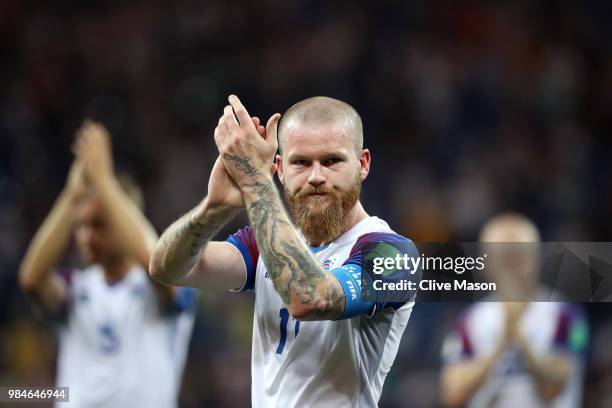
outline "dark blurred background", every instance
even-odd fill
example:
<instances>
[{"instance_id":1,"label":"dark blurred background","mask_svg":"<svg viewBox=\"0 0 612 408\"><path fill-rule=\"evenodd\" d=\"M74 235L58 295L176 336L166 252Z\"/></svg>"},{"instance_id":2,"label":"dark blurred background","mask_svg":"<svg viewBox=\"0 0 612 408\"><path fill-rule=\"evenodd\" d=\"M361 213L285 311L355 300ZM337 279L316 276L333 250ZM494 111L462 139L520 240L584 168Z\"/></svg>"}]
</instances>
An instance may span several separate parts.
<instances>
[{"instance_id":1,"label":"dark blurred background","mask_svg":"<svg viewBox=\"0 0 612 408\"><path fill-rule=\"evenodd\" d=\"M606 0L556 1L334 1L164 1L107 2L0 0L0 384L50 384L53 380L55 342L52 327L36 319L16 284L17 267L28 243L61 190L72 158L70 147L75 129L86 116L104 122L113 136L116 169L131 173L144 189L148 215L159 232L204 197L210 169L217 153L212 134L230 92L239 95L251 113L265 119L306 97L325 94L354 104L364 120L365 144L373 152L373 169L364 186L363 201L368 212L387 220L395 230L417 241L476 240L479 228L489 216L503 210L521 211L538 222L545 241L609 241L612 233L611 143L612 119L612 3ZM188 361L181 400L183 406L246 406L250 400L250 349L252 297L204 291ZM459 309L458 305L423 303L415 306L399 355L384 387L381 407L438 406L439 342ZM612 407L612 308L605 304L587 305L592 332L585 388L585 407ZM243 216L227 228L220 238L246 222Z\"/></svg>"}]
</instances>

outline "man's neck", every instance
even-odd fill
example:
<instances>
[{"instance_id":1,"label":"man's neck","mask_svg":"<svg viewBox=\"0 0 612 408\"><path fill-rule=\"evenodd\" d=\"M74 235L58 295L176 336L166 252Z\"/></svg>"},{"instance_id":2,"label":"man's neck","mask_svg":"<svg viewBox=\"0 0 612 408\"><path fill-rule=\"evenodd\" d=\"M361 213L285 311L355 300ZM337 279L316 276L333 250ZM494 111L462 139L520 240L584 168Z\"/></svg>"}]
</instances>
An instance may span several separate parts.
<instances>
[{"instance_id":1,"label":"man's neck","mask_svg":"<svg viewBox=\"0 0 612 408\"><path fill-rule=\"evenodd\" d=\"M117 282L124 278L129 271L134 265L134 261L127 257L122 257L118 258L112 259L101 263L104 271L104 275L107 282L112 284Z\"/></svg>"},{"instance_id":2,"label":"man's neck","mask_svg":"<svg viewBox=\"0 0 612 408\"><path fill-rule=\"evenodd\" d=\"M349 212L346 218L346 222L341 235L363 220L369 216L364 209L359 200L355 205Z\"/></svg>"}]
</instances>

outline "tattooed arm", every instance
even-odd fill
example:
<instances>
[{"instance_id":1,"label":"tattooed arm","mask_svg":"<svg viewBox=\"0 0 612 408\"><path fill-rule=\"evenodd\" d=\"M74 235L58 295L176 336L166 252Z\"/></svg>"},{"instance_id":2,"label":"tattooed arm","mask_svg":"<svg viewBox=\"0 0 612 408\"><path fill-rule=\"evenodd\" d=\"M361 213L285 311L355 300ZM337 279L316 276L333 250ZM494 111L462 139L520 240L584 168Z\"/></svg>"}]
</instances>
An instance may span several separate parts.
<instances>
[{"instance_id":1,"label":"tattooed arm","mask_svg":"<svg viewBox=\"0 0 612 408\"><path fill-rule=\"evenodd\" d=\"M154 249L150 264L150 274L157 281L171 285L205 288L233 289L241 286L245 278L245 267L239 251L232 245L226 242L209 242L224 224L232 218L237 210L232 208L221 208L210 203L210 197L206 197L203 202L176 221L162 235Z\"/></svg>"},{"instance_id":2,"label":"tattooed arm","mask_svg":"<svg viewBox=\"0 0 612 408\"><path fill-rule=\"evenodd\" d=\"M209 242L212 238L244 205L242 194L227 172L220 157L216 161L211 172L208 187L208 195L201 203L170 226L162 235L155 247L150 262L150 274L156 280L165 284L203 288L235 289L243 285L246 275L246 268L239 250L232 244L225 242ZM250 122L263 138L265 130L257 117L252 117Z\"/></svg>"},{"instance_id":3,"label":"tattooed arm","mask_svg":"<svg viewBox=\"0 0 612 408\"><path fill-rule=\"evenodd\" d=\"M280 114L273 115L268 122L266 131L267 137L263 139L255 137L254 130L248 121L249 115L236 96L230 96L231 106L226 106L224 117L215 131L215 138L225 165L232 178L240 188L255 235L260 254L277 291L291 314L296 318L302 320L325 320L339 318L344 311L345 295L340 283L334 276L326 272L320 263L313 255L289 220L273 180L267 171L277 147L276 128ZM239 124L233 112L241 120Z\"/></svg>"},{"instance_id":4,"label":"tattooed arm","mask_svg":"<svg viewBox=\"0 0 612 408\"><path fill-rule=\"evenodd\" d=\"M325 320L338 318L344 313L345 295L340 283L334 276L324 270L319 260L315 258L288 218L273 180L265 175L253 173L253 187L244 188L243 193L250 221L253 228L260 253L276 289L292 316L301 320ZM238 166L248 171L248 159ZM228 155L223 157L229 161L242 160Z\"/></svg>"}]
</instances>

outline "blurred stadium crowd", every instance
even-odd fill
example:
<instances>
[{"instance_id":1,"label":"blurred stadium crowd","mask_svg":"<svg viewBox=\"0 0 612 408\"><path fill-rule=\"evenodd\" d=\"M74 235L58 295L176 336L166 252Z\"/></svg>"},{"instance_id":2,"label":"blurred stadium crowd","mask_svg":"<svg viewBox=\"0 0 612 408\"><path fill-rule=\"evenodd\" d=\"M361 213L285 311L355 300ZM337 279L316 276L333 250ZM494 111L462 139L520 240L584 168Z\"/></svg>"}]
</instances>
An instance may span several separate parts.
<instances>
[{"instance_id":1,"label":"blurred stadium crowd","mask_svg":"<svg viewBox=\"0 0 612 408\"><path fill-rule=\"evenodd\" d=\"M387 220L395 230L417 241L476 240L478 230L488 216L507 209L523 212L538 223L545 241L611 241L612 229L612 148L612 5L605 0L484 2L452 0L348 2L262 0L234 2L216 0L138 1L121 3L62 1L51 2L7 0L0 2L0 330L0 384L51 384L55 354L52 326L37 321L16 283L17 268L26 246L62 188L70 163L73 132L85 116L101 120L112 133L117 170L130 172L144 189L147 214L159 232L204 196L209 172L217 152L211 135L229 93L237 93L252 113L264 118L310 95L327 95L351 102L363 116L366 145L373 153L373 170L364 185L362 200L368 212ZM252 304L250 296L203 292L182 390L182 406L244 406L250 399L250 347ZM417 304L405 334L400 353L386 382L381 407L430 407L438 405L440 344L459 305ZM612 308L605 304L587 305L592 332L585 388L585 407L612 406ZM242 217L224 231L222 238L247 221Z\"/></svg>"}]
</instances>

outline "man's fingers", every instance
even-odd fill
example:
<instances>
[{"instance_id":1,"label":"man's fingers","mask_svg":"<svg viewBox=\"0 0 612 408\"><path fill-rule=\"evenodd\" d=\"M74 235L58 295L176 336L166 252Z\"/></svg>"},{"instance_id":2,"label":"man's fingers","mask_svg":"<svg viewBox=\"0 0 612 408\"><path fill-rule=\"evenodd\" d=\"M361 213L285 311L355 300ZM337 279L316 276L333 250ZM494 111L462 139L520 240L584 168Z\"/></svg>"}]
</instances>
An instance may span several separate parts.
<instances>
[{"instance_id":1,"label":"man's fingers","mask_svg":"<svg viewBox=\"0 0 612 408\"><path fill-rule=\"evenodd\" d=\"M216 145L219 145L220 143L219 126L217 126L214 131L214 138Z\"/></svg>"},{"instance_id":2,"label":"man's fingers","mask_svg":"<svg viewBox=\"0 0 612 408\"><path fill-rule=\"evenodd\" d=\"M226 125L230 133L232 132L239 127L239 124L235 116L233 111L232 106L228 105L224 108L224 114L223 118Z\"/></svg>"},{"instance_id":3,"label":"man's fingers","mask_svg":"<svg viewBox=\"0 0 612 408\"><path fill-rule=\"evenodd\" d=\"M229 131L226 122L225 114L221 116L218 122L218 126L217 127L219 130L219 132L223 132L228 133Z\"/></svg>"},{"instance_id":4,"label":"man's fingers","mask_svg":"<svg viewBox=\"0 0 612 408\"><path fill-rule=\"evenodd\" d=\"M80 130L74 143L79 151L82 151L88 147L92 142L92 137L93 137L90 131L86 128L81 130Z\"/></svg>"},{"instance_id":5,"label":"man's fingers","mask_svg":"<svg viewBox=\"0 0 612 408\"><path fill-rule=\"evenodd\" d=\"M102 123L93 121L90 126L91 132L91 138L94 139L94 138L104 142L105 143L109 143L110 145L110 135L107 129Z\"/></svg>"},{"instance_id":6,"label":"man's fingers","mask_svg":"<svg viewBox=\"0 0 612 408\"><path fill-rule=\"evenodd\" d=\"M228 100L239 121L241 126L245 129L256 127L254 126L250 116L245 108L242 104L238 97L234 95L229 95Z\"/></svg>"},{"instance_id":7,"label":"man's fingers","mask_svg":"<svg viewBox=\"0 0 612 408\"><path fill-rule=\"evenodd\" d=\"M76 139L80 140L84 140L88 143L94 143L98 141L102 141L110 143L110 136L106 128L100 123L89 119L85 119L82 124L77 130L75 135Z\"/></svg>"},{"instance_id":8,"label":"man's fingers","mask_svg":"<svg viewBox=\"0 0 612 408\"><path fill-rule=\"evenodd\" d=\"M83 138L79 138L73 143L72 147L72 151L75 156L76 157L82 161L83 159L84 161L85 149L85 144Z\"/></svg>"},{"instance_id":9,"label":"man's fingers","mask_svg":"<svg viewBox=\"0 0 612 408\"><path fill-rule=\"evenodd\" d=\"M277 138L277 127L281 116L280 113L275 113L275 114L271 116L266 125L266 129L267 141L271 143L272 144L276 144L278 143Z\"/></svg>"},{"instance_id":10,"label":"man's fingers","mask_svg":"<svg viewBox=\"0 0 612 408\"><path fill-rule=\"evenodd\" d=\"M218 125L215 129L214 134L215 141L218 148L220 148L225 142L226 137L229 135L230 131L228 124L228 122L234 124L235 129L238 125L232 111L231 106L227 106L219 120Z\"/></svg>"},{"instance_id":11,"label":"man's fingers","mask_svg":"<svg viewBox=\"0 0 612 408\"><path fill-rule=\"evenodd\" d=\"M78 127L75 133L75 142L80 139L84 136L86 132L87 126L85 123L85 122Z\"/></svg>"},{"instance_id":12,"label":"man's fingers","mask_svg":"<svg viewBox=\"0 0 612 408\"><path fill-rule=\"evenodd\" d=\"M83 134L87 132L85 131L91 126L92 122L90 119L84 119L79 127L75 133L75 137L82 137Z\"/></svg>"},{"instance_id":13,"label":"man's fingers","mask_svg":"<svg viewBox=\"0 0 612 408\"><path fill-rule=\"evenodd\" d=\"M223 144L224 140L224 132L222 128L220 127L216 127L214 133L214 139L216 144L219 149L222 144Z\"/></svg>"},{"instance_id":14,"label":"man's fingers","mask_svg":"<svg viewBox=\"0 0 612 408\"><path fill-rule=\"evenodd\" d=\"M78 154L77 143L75 140L71 146L71 150L75 157L78 157Z\"/></svg>"},{"instance_id":15,"label":"man's fingers","mask_svg":"<svg viewBox=\"0 0 612 408\"><path fill-rule=\"evenodd\" d=\"M260 119L256 116L252 116L254 117L251 117L251 121L253 124L255 128L260 135L261 137L265 139L265 127L262 126L261 123Z\"/></svg>"}]
</instances>

